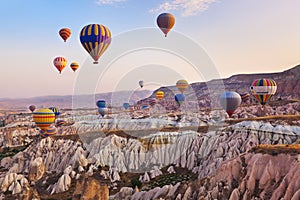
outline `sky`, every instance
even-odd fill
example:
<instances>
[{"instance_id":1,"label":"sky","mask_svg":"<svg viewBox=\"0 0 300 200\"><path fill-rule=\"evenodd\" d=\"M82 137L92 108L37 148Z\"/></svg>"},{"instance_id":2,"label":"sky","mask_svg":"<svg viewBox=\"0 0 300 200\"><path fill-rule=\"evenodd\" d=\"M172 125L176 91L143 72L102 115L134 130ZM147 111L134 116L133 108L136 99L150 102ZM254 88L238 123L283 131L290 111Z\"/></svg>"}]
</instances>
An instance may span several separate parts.
<instances>
[{"instance_id":1,"label":"sky","mask_svg":"<svg viewBox=\"0 0 300 200\"><path fill-rule=\"evenodd\" d=\"M299 0L178 0L42 0L0 0L0 48L1 72L0 79L1 89L0 98L23 98L48 95L73 95L82 77L90 73L98 74L98 80L88 85L86 91L103 92L121 90L136 90L138 86L137 80L142 79L149 85L148 89L154 89L160 86L175 84L177 79L183 78L190 82L206 81L205 77L214 78L225 78L235 74L248 73L259 73L283 71L299 64L300 60L300 23ZM79 33L83 26L92 23L103 24L109 28L113 36L111 45L101 58L98 65L92 65L92 60L79 42ZM175 48L180 47L182 41L175 42L182 35L199 46L203 50L202 55L210 64L206 66L218 72L210 77L205 70L196 77L192 66L197 64L184 59L192 53L197 54L199 49L190 48L179 56L170 49L166 52L160 50L172 40ZM132 52L128 52L121 56L116 53L118 46L117 41L131 48L131 43L137 43L135 39L129 36L139 33L139 29L146 29L148 33L139 35L140 39L160 43L156 49L139 49L136 44ZM166 39L156 26L156 17L163 12L170 12L176 17L176 23ZM63 56L68 60L68 64L76 60L80 65L79 70L75 73L67 66L60 75L53 65L53 59L58 56ZM58 34L59 28L67 27L72 30L72 35L65 44ZM103 64L110 58L112 63L108 66Z\"/></svg>"}]
</instances>

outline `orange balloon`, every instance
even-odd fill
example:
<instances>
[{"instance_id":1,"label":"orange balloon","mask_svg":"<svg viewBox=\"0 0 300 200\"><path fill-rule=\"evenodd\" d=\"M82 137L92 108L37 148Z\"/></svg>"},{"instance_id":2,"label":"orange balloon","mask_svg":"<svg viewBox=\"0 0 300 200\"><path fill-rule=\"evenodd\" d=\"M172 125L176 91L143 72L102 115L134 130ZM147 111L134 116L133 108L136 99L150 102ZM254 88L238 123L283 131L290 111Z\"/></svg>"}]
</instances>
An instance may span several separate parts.
<instances>
[{"instance_id":1,"label":"orange balloon","mask_svg":"<svg viewBox=\"0 0 300 200\"><path fill-rule=\"evenodd\" d=\"M65 68L67 64L67 60L63 57L56 57L53 62L54 66L56 67L59 72L60 74L64 68Z\"/></svg>"},{"instance_id":2,"label":"orange balloon","mask_svg":"<svg viewBox=\"0 0 300 200\"><path fill-rule=\"evenodd\" d=\"M79 67L79 64L76 62L72 62L70 65L71 69L75 72Z\"/></svg>"},{"instance_id":3,"label":"orange balloon","mask_svg":"<svg viewBox=\"0 0 300 200\"><path fill-rule=\"evenodd\" d=\"M66 41L70 36L71 34L71 30L68 28L62 28L61 30L60 28L59 34L64 41L65 43Z\"/></svg>"}]
</instances>

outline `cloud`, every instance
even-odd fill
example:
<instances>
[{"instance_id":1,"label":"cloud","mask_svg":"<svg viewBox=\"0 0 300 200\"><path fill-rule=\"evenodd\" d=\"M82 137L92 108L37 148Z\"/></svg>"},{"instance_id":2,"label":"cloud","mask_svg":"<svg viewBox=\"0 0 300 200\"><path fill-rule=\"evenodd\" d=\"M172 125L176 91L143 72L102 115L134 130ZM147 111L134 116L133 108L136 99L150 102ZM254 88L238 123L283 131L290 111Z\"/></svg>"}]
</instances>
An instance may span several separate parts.
<instances>
[{"instance_id":1,"label":"cloud","mask_svg":"<svg viewBox=\"0 0 300 200\"><path fill-rule=\"evenodd\" d=\"M166 0L165 2L161 4L156 8L150 10L151 13L161 12L170 11L177 11L181 12L181 15L185 17L195 15L200 12L205 10L208 9L209 5L210 4L217 1L218 0Z\"/></svg>"},{"instance_id":2,"label":"cloud","mask_svg":"<svg viewBox=\"0 0 300 200\"><path fill-rule=\"evenodd\" d=\"M97 2L96 3L100 5L111 5L115 3L124 2L128 0L97 0Z\"/></svg>"}]
</instances>

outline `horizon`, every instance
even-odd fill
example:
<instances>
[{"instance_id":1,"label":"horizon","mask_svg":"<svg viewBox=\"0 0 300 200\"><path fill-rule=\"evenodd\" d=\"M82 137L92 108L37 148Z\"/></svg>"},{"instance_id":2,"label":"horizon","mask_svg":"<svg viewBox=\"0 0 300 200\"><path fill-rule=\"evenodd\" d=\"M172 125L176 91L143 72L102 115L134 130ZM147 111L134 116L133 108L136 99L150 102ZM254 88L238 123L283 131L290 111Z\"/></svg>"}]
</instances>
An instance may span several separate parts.
<instances>
[{"instance_id":1,"label":"horizon","mask_svg":"<svg viewBox=\"0 0 300 200\"><path fill-rule=\"evenodd\" d=\"M137 91L133 90L124 90L110 91L93 93L85 94L70 94L58 95L54 94L39 96L21 97L0 97L0 100L18 100L25 99L23 100L30 99L40 98L51 97L62 97L85 96L90 96L103 95L107 95L115 93L130 92L139 92L137 93L149 92L153 93L153 91L158 89L160 88L157 88L153 90L141 90ZM281 73L292 69L296 67L300 66L300 64L299 64L292 67L278 71L271 72L253 73L234 74L227 77L223 77L221 78L222 80L230 78L234 76L245 75L255 75L266 74ZM161 87L176 87L176 85L174 83L173 85L169 85L163 86ZM197 83L204 83L202 82L191 82L193 83L189 83L189 85ZM218 79L211 79L208 81L213 81Z\"/></svg>"},{"instance_id":2,"label":"horizon","mask_svg":"<svg viewBox=\"0 0 300 200\"><path fill-rule=\"evenodd\" d=\"M94 0L70 2L52 1L48 0L41 2L34 0L22 1L13 0L2 2L0 10L3 16L0 20L4 25L0 29L2 35L1 40L2 76L0 82L3 86L0 99L32 98L47 96L63 96L74 95L76 83L84 71L93 73L97 70L101 70L107 68L103 61L109 59L109 55L113 53L112 62L109 76L102 79L99 77L93 88L87 88L98 93L103 93L128 90L133 91L137 89L137 80L142 79L149 83L147 90L151 90L164 86L174 85L177 79L184 78L190 83L199 82L206 82L207 75L204 68L204 73L197 77L193 71L188 68L192 65L183 60L188 55L173 56L171 51L134 51L125 55L115 54L115 43L124 36L128 37L137 30L148 30L147 38L155 43L161 40L166 43L181 35L194 42L203 52L216 72L209 80L219 78L225 79L238 74L269 73L280 72L299 65L300 39L300 26L297 25L300 14L297 10L300 6L300 1L293 0L288 3L278 0L267 0L262 2L258 0L247 0L240 2L229 0L212 1L196 0L191 3L184 0L159 0L143 2L136 0ZM112 43L106 52L101 57L98 65L91 67L92 59L82 47L79 41L79 33L82 27L90 23L98 23L107 26L112 34ZM176 17L176 23L166 39L156 25L156 17L163 12L170 12ZM60 75L51 62L57 56L63 56L68 60L68 65ZM59 37L58 30L66 26L72 30L72 34L66 43ZM80 64L79 70L73 73L69 67L69 63L76 61ZM165 74L172 72L170 77L165 76L158 70L160 66ZM149 69L146 75L142 75L141 69ZM134 40L129 40L127 47Z\"/></svg>"}]
</instances>

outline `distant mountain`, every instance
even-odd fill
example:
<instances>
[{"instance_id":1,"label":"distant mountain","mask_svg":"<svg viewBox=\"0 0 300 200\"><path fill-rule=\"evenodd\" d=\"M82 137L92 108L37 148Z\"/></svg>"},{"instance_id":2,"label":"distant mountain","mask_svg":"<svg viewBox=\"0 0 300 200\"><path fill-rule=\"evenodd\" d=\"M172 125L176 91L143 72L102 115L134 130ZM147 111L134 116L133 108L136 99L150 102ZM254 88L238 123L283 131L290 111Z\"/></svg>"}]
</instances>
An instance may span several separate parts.
<instances>
[{"instance_id":1,"label":"distant mountain","mask_svg":"<svg viewBox=\"0 0 300 200\"><path fill-rule=\"evenodd\" d=\"M92 95L90 96L86 95L74 96L70 95L66 96L46 96L22 99L12 99L6 98L0 99L0 109L26 109L29 105L33 104L39 107L57 106L61 108L72 108L72 98L76 99L76 108L90 108L95 106L94 99L104 99L108 102L110 102L116 106L120 106L124 101L136 102L142 99L146 100L150 98L156 98L154 93L158 90L161 90L165 92L165 99L173 99L175 93L179 92L175 86L169 86L167 87L162 87L154 91L154 92L146 90L138 91L134 92L130 91L123 91L111 93L107 93ZM190 89L186 91L185 95L188 97L192 95L191 93L195 93L199 102L202 102L203 106L208 106L209 102L208 97L209 93L208 89L208 85L212 85L215 83L223 83L225 87L225 90L231 91L235 91L239 93L250 93L250 86L253 80L260 78L270 78L276 81L277 85L277 91L273 99L282 98L288 99L295 98L300 98L300 64L288 70L282 72L270 73L248 74L242 74L234 75L228 78L208 81L209 82L202 82L192 83ZM91 102L85 102L88 98ZM214 90L209 92L215 92Z\"/></svg>"},{"instance_id":2,"label":"distant mountain","mask_svg":"<svg viewBox=\"0 0 300 200\"><path fill-rule=\"evenodd\" d=\"M280 98L287 99L300 98L300 64L290 69L282 72L270 73L246 74L242 74L234 75L228 78L212 80L207 82L198 82L190 84L191 87L184 93L187 98L192 96L196 96L199 105L205 107L210 106L211 101L218 101L217 91L208 91L209 87L220 91L221 86L219 85L223 85L226 91L235 91L241 94L246 93L250 93L250 86L255 79L264 78L270 78L276 81L277 85L277 91L272 100ZM165 92L165 98L174 99L174 94L179 92L175 86L162 87L153 92L153 94L148 98L144 100L146 101L151 98L155 98L156 91L161 90ZM212 98L208 98L210 94ZM141 104L144 101L140 101Z\"/></svg>"},{"instance_id":3,"label":"distant mountain","mask_svg":"<svg viewBox=\"0 0 300 200\"><path fill-rule=\"evenodd\" d=\"M111 93L102 93L94 95L78 95L74 96L70 95L62 96L46 96L27 98L22 98L14 99L6 98L0 99L0 110L12 109L17 110L27 110L29 105L33 104L38 108L54 106L67 109L72 108L72 103L76 102L75 103L76 108L92 108L96 107L95 100L102 99L106 100L108 104L112 104L116 106L120 106L127 101L132 103L136 102L141 99L151 95L152 91L146 90L139 91L122 91Z\"/></svg>"}]
</instances>

